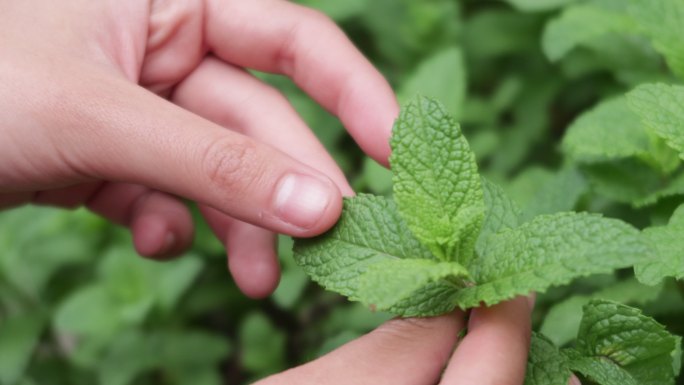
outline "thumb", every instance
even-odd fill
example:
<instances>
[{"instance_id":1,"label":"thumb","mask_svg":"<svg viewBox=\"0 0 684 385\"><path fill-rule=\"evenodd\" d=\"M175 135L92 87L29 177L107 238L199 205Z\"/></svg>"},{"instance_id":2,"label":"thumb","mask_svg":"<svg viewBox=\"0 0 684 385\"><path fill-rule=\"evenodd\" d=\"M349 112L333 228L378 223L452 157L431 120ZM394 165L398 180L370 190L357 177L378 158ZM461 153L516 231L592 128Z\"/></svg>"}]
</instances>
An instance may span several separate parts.
<instances>
[{"instance_id":1,"label":"thumb","mask_svg":"<svg viewBox=\"0 0 684 385\"><path fill-rule=\"evenodd\" d=\"M71 105L73 118L70 131L86 137L76 140L65 138L60 134L63 145L79 153L78 163L85 173L99 179L137 183L184 197L208 205L233 217L278 232L298 236L313 236L326 230L334 224L341 212L341 194L333 182L320 172L297 161L276 149L224 128L180 108L140 87L130 85L123 80L109 79L94 89L87 86L80 93L78 104ZM103 97L101 89L109 90Z\"/></svg>"}]
</instances>

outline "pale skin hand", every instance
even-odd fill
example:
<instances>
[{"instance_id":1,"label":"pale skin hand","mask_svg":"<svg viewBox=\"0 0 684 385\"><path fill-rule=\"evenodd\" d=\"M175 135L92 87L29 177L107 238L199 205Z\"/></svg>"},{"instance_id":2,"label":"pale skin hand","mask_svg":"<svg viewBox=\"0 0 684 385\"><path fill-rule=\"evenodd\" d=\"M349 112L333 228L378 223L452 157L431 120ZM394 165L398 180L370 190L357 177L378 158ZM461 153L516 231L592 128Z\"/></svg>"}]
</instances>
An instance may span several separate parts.
<instances>
[{"instance_id":1,"label":"pale skin hand","mask_svg":"<svg viewBox=\"0 0 684 385\"><path fill-rule=\"evenodd\" d=\"M208 223L229 250L229 268L239 287L250 297L268 296L278 282L279 270L274 250L275 232L304 237L319 234L334 224L341 211L341 196L353 194L341 171L281 94L247 73L245 68L284 74L340 119L364 152L385 165L389 154L388 139L398 108L390 86L329 19L314 11L280 0L98 0L23 0L0 0L0 209L30 203L72 207L83 205L116 223L129 226L139 254L159 259L179 254L190 245L194 226L182 198L198 202ZM394 321L320 359L265 380L265 384L307 383L318 384L353 383L434 384L446 364L443 384L522 384L530 327L528 302L521 298L492 308L473 310L468 326L469 332L454 354L450 355L465 321L462 313L430 319Z\"/></svg>"}]
</instances>

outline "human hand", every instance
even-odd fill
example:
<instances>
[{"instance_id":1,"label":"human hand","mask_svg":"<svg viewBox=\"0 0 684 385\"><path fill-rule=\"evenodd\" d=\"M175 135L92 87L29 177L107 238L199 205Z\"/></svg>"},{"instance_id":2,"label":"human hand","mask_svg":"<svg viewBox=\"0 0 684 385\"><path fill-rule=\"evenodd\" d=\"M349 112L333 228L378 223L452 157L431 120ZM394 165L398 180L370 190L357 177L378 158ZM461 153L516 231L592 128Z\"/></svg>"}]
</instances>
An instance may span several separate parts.
<instances>
[{"instance_id":1,"label":"human hand","mask_svg":"<svg viewBox=\"0 0 684 385\"><path fill-rule=\"evenodd\" d=\"M30 202L68 207L83 205L117 223L130 226L137 252L157 259L179 254L191 243L193 227L190 215L181 198L197 201L208 223L229 250L229 268L243 292L256 298L269 294L277 284L279 274L272 231L303 237L322 233L336 221L341 209L341 194L353 193L340 170L282 95L246 72L244 68L286 74L330 112L337 114L364 151L382 163L389 157L388 137L398 109L389 85L331 21L319 13L282 0L195 0L191 1L81 0L59 1L0 1L0 138L0 209Z\"/></svg>"},{"instance_id":2,"label":"human hand","mask_svg":"<svg viewBox=\"0 0 684 385\"><path fill-rule=\"evenodd\" d=\"M530 336L530 314L533 300L521 297L489 308L483 307L472 310L469 319L460 311L436 318L399 319L391 320L372 332L314 361L263 380L254 385L282 385L299 384L334 385L359 384L430 385L438 383L446 385L521 385L524 379ZM467 325L468 333L462 338L458 337Z\"/></svg>"}]
</instances>

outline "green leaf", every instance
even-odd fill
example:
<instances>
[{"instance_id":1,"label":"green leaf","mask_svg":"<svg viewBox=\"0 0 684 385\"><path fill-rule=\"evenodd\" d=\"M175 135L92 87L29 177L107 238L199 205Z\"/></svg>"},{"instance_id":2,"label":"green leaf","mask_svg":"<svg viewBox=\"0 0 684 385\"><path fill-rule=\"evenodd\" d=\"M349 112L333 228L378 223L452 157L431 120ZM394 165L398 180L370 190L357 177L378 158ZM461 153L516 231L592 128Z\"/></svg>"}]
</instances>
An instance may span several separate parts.
<instances>
[{"instance_id":1,"label":"green leaf","mask_svg":"<svg viewBox=\"0 0 684 385\"><path fill-rule=\"evenodd\" d=\"M11 385L15 384L22 379L45 325L45 319L42 314L35 312L13 315L0 320L0 383L4 385Z\"/></svg>"},{"instance_id":2,"label":"green leaf","mask_svg":"<svg viewBox=\"0 0 684 385\"><path fill-rule=\"evenodd\" d=\"M70 295L58 308L53 320L54 326L59 332L64 332L76 336L110 336L118 329L123 322L120 310L119 305L106 289L99 285L93 285L89 286L84 286Z\"/></svg>"},{"instance_id":3,"label":"green leaf","mask_svg":"<svg viewBox=\"0 0 684 385\"><path fill-rule=\"evenodd\" d=\"M525 295L532 291L543 291L552 285L560 285L582 276L609 272L615 269L630 266L653 258L653 253L648 244L642 239L638 230L619 220L603 218L598 215L582 213L561 213L541 216L512 230L507 230L491 237L477 263L468 267L476 285L459 291L455 298L461 308L475 307L481 302L491 305L518 295Z\"/></svg>"},{"instance_id":4,"label":"green leaf","mask_svg":"<svg viewBox=\"0 0 684 385\"><path fill-rule=\"evenodd\" d=\"M435 259L431 252L416 240L400 217L393 201L387 198L361 194L353 198L345 198L342 214L337 224L328 232L321 236L308 239L296 239L294 246L294 259L315 281L329 289L353 298L358 298L359 277L373 264L384 261L397 261L403 259Z\"/></svg>"},{"instance_id":5,"label":"green leaf","mask_svg":"<svg viewBox=\"0 0 684 385\"><path fill-rule=\"evenodd\" d=\"M261 376L263 376L280 371L286 368L285 357L285 350L286 336L282 331L276 328L268 318L261 313L255 312L247 315L243 320L239 330L240 352L240 361L244 368Z\"/></svg>"},{"instance_id":6,"label":"green leaf","mask_svg":"<svg viewBox=\"0 0 684 385\"><path fill-rule=\"evenodd\" d=\"M544 31L542 44L545 54L553 61L559 60L576 47L584 43L611 33L630 33L637 32L638 28L635 20L626 14L625 10L602 6L599 2L595 1L588 4L583 4L567 7L562 14L548 23Z\"/></svg>"},{"instance_id":7,"label":"green leaf","mask_svg":"<svg viewBox=\"0 0 684 385\"><path fill-rule=\"evenodd\" d=\"M607 287L589 295L575 295L552 306L547 313L540 328L541 332L557 345L562 346L574 339L582 319L582 308L593 299L604 299L632 305L644 305L657 299L663 288L662 284L652 287L641 284L634 278L630 278Z\"/></svg>"},{"instance_id":8,"label":"green leaf","mask_svg":"<svg viewBox=\"0 0 684 385\"><path fill-rule=\"evenodd\" d=\"M404 106L395 124L391 144L393 150L390 161L394 177L394 195L399 211L413 233L424 244L441 260L458 262L466 266L473 255L475 241L484 217L483 193L475 159L458 125L447 113L440 103L429 98L417 97Z\"/></svg>"},{"instance_id":9,"label":"green leaf","mask_svg":"<svg viewBox=\"0 0 684 385\"><path fill-rule=\"evenodd\" d=\"M647 228L643 232L644 236L650 241L657 253L658 258L639 264L635 266L635 272L638 279L645 284L653 285L657 284L667 277L673 277L676 279L680 279L684 278L684 217L684 204L678 208L678 210L672 216L668 225Z\"/></svg>"},{"instance_id":10,"label":"green leaf","mask_svg":"<svg viewBox=\"0 0 684 385\"><path fill-rule=\"evenodd\" d=\"M363 302L375 309L383 311L388 310L396 314L401 314L406 316L419 315L440 314L453 309L454 305L449 300L439 304L434 301L426 301L419 293L427 287L431 287L437 284L446 291L456 291L459 286L463 286L463 280L468 278L468 271L459 264L452 262L441 262L425 259L405 259L403 260L384 260L372 265L361 275L357 295Z\"/></svg>"},{"instance_id":11,"label":"green leaf","mask_svg":"<svg viewBox=\"0 0 684 385\"><path fill-rule=\"evenodd\" d=\"M582 115L569 127L563 139L562 150L576 161L583 162L591 162L632 157L643 157L650 153L651 149L649 136L639 118L629 107L624 97L608 99Z\"/></svg>"},{"instance_id":12,"label":"green leaf","mask_svg":"<svg viewBox=\"0 0 684 385\"><path fill-rule=\"evenodd\" d=\"M506 229L511 229L517 227L520 222L520 210L514 201L508 197L501 187L482 177L482 184L484 197L484 201L486 209L482 229L479 235L476 246L479 255L481 254L490 236Z\"/></svg>"},{"instance_id":13,"label":"green leaf","mask_svg":"<svg viewBox=\"0 0 684 385\"><path fill-rule=\"evenodd\" d=\"M539 215L554 213L573 210L582 196L588 191L588 183L580 172L575 167L566 167L554 173L550 174L546 180L532 192L522 210L522 220L527 221Z\"/></svg>"},{"instance_id":14,"label":"green leaf","mask_svg":"<svg viewBox=\"0 0 684 385\"><path fill-rule=\"evenodd\" d=\"M652 41L655 49L664 56L673 73L684 79L684 42L682 38L684 35L684 3L679 0L638 0L629 2L629 14L637 20L643 33L649 37Z\"/></svg>"},{"instance_id":15,"label":"green leaf","mask_svg":"<svg viewBox=\"0 0 684 385\"><path fill-rule=\"evenodd\" d=\"M566 358L550 340L544 335L533 332L529 351L524 385L567 385L571 374Z\"/></svg>"},{"instance_id":16,"label":"green leaf","mask_svg":"<svg viewBox=\"0 0 684 385\"><path fill-rule=\"evenodd\" d=\"M461 116L466 92L466 74L462 51L454 46L438 52L424 60L418 67L412 75L407 78L398 93L400 102L408 102L414 95L418 94L434 98L441 101L453 118L458 120Z\"/></svg>"},{"instance_id":17,"label":"green leaf","mask_svg":"<svg viewBox=\"0 0 684 385\"><path fill-rule=\"evenodd\" d=\"M641 86L628 94L628 98L630 106L641 119L646 126L666 141L668 145L680 153L680 157L684 158L684 86L677 86L661 84L650 84Z\"/></svg>"},{"instance_id":18,"label":"green leaf","mask_svg":"<svg viewBox=\"0 0 684 385\"><path fill-rule=\"evenodd\" d=\"M583 375L594 383L601 385L639 385L639 383L624 369L608 359L604 357L587 357L583 356L574 349L568 349L564 351L567 357L570 369Z\"/></svg>"},{"instance_id":19,"label":"green leaf","mask_svg":"<svg viewBox=\"0 0 684 385\"><path fill-rule=\"evenodd\" d=\"M621 367L634 379L636 384L645 385L661 385L674 384L673 354L679 340L665 330L664 326L649 317L642 314L640 310L608 301L600 300L594 300L584 307L584 316L578 334L576 349L581 356L599 358L602 366L608 363ZM598 368L596 363L583 362L584 369L590 366L592 370L606 370Z\"/></svg>"},{"instance_id":20,"label":"green leaf","mask_svg":"<svg viewBox=\"0 0 684 385\"><path fill-rule=\"evenodd\" d=\"M599 163L581 166L581 168L594 191L599 194L621 203L627 203L636 206L646 204L658 198L657 193L663 189L663 178L649 166L639 160L630 158L618 161Z\"/></svg>"}]
</instances>

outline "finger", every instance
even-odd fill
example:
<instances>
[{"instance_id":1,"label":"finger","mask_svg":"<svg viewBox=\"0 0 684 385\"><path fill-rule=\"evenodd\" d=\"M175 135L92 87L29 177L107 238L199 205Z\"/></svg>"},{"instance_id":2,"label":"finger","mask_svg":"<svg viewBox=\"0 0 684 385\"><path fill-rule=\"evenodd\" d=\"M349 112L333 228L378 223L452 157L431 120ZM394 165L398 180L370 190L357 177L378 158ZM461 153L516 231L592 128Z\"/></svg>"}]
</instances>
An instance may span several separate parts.
<instances>
[{"instance_id":1,"label":"finger","mask_svg":"<svg viewBox=\"0 0 684 385\"><path fill-rule=\"evenodd\" d=\"M388 141L394 120L398 114L398 107L392 91L385 79L363 56L336 25L322 13L289 2L277 0L242 1L207 0L206 41L210 49L222 59L239 66L288 75L303 89L328 110L337 115L364 151L379 162L386 164L390 151Z\"/></svg>"},{"instance_id":2,"label":"finger","mask_svg":"<svg viewBox=\"0 0 684 385\"><path fill-rule=\"evenodd\" d=\"M569 381L569 385L582 385L579 379L574 375L572 375Z\"/></svg>"},{"instance_id":3,"label":"finger","mask_svg":"<svg viewBox=\"0 0 684 385\"><path fill-rule=\"evenodd\" d=\"M527 297L521 297L488 308L484 307L474 309L471 313L468 328L468 333L461 342L451 358L443 377L441 384L448 385L473 384L490 385L519 385L523 383L525 372L531 332L530 306Z\"/></svg>"},{"instance_id":4,"label":"finger","mask_svg":"<svg viewBox=\"0 0 684 385\"><path fill-rule=\"evenodd\" d=\"M183 82L176 87L172 100L177 104L224 127L228 127L266 144L270 145L284 152L293 158L320 171L332 179L344 195L352 195L353 191L349 185L343 173L323 146L302 120L284 96L272 87L262 82L242 69L237 68L212 57L207 57Z\"/></svg>"},{"instance_id":5,"label":"finger","mask_svg":"<svg viewBox=\"0 0 684 385\"><path fill-rule=\"evenodd\" d=\"M273 148L221 127L180 108L138 87L127 84L124 79L100 77L92 81L80 80L75 92L80 98L61 100L59 113L63 118L58 127L48 133L55 146L70 157L68 163L77 173L97 179L129 182L148 186L209 205L238 219L279 232L297 236L312 236L327 230L337 219L341 210L340 192L328 177ZM109 91L104 97L99 90L104 88Z\"/></svg>"},{"instance_id":6,"label":"finger","mask_svg":"<svg viewBox=\"0 0 684 385\"><path fill-rule=\"evenodd\" d=\"M312 362L260 381L257 385L297 384L324 384L331 385L362 384L431 385L435 383L451 353L459 333L463 326L463 315L461 312L440 317L417 319L396 319L386 323L374 331Z\"/></svg>"},{"instance_id":7,"label":"finger","mask_svg":"<svg viewBox=\"0 0 684 385\"><path fill-rule=\"evenodd\" d=\"M252 298L263 298L271 294L278 285L280 270L275 248L276 242L276 236L272 232L234 219L216 210L203 205L200 210L217 237L226 244L228 257L228 267L237 285L243 293Z\"/></svg>"},{"instance_id":8,"label":"finger","mask_svg":"<svg viewBox=\"0 0 684 385\"><path fill-rule=\"evenodd\" d=\"M89 209L119 224L130 227L135 248L140 255L156 259L167 259L179 255L191 245L193 237L193 227L192 218L186 206L176 198L160 192L136 185L117 183L111 183L103 186L96 194L89 198L86 204Z\"/></svg>"},{"instance_id":9,"label":"finger","mask_svg":"<svg viewBox=\"0 0 684 385\"><path fill-rule=\"evenodd\" d=\"M176 89L172 98L175 103L224 127L228 127L281 150L299 161L312 166L330 177L345 195L354 194L342 172L328 153L287 101L279 92L255 78L243 70L224 63L215 58L208 57ZM269 295L277 286L279 275L277 256L274 249L275 236L258 227L228 218L216 218L221 213L209 211L205 215L221 238L226 236L229 260L229 268L237 284L246 295L259 298Z\"/></svg>"}]
</instances>

